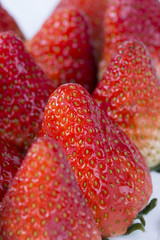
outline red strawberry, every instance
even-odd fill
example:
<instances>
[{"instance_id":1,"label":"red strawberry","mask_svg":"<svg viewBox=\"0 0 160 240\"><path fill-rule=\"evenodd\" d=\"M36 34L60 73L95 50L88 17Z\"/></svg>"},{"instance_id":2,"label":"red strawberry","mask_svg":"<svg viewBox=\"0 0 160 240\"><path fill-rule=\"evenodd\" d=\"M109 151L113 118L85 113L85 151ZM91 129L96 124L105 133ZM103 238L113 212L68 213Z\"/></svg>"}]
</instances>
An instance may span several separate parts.
<instances>
[{"instance_id":1,"label":"red strawberry","mask_svg":"<svg viewBox=\"0 0 160 240\"><path fill-rule=\"evenodd\" d=\"M42 117L44 108L47 100L52 92L55 88L48 78L44 74L40 68L35 64L33 60L30 56L25 50L23 44L17 36L12 32L6 32L4 33L0 33L0 137L6 141L23 149L29 147L37 134L41 126Z\"/></svg>"},{"instance_id":2,"label":"red strawberry","mask_svg":"<svg viewBox=\"0 0 160 240\"><path fill-rule=\"evenodd\" d=\"M105 16L105 43L103 55L101 65L101 76L104 71L109 64L113 54L115 53L117 44L124 42L125 40L134 39L142 41L147 47L150 52L155 63L156 68L160 76L160 20L159 22L160 16L160 4L159 0L111 0Z\"/></svg>"},{"instance_id":3,"label":"red strawberry","mask_svg":"<svg viewBox=\"0 0 160 240\"><path fill-rule=\"evenodd\" d=\"M14 147L0 139L0 201L1 201L8 188L8 186L11 182L16 173L18 168L21 164L23 158L22 157L20 154Z\"/></svg>"},{"instance_id":4,"label":"red strawberry","mask_svg":"<svg viewBox=\"0 0 160 240\"><path fill-rule=\"evenodd\" d=\"M72 167L80 187L85 197L85 199L93 213L94 217L103 236L116 236L125 233L128 227L137 214L147 203L152 191L152 187L150 175L144 159L137 148L121 130L113 124L111 120L100 109L93 101L88 92L81 86L77 84L67 84L58 88L50 97L44 113L41 135L47 135L56 138L59 143L63 148Z\"/></svg>"},{"instance_id":5,"label":"red strawberry","mask_svg":"<svg viewBox=\"0 0 160 240\"><path fill-rule=\"evenodd\" d=\"M2 209L0 215L0 238L7 240L45 239L48 240L56 239L71 240L100 240L101 238L96 227L96 224L89 209L86 204L79 188L77 182L61 148L58 145L55 140L46 138L39 139L33 144L26 157L12 184L4 198L2 204Z\"/></svg>"},{"instance_id":6,"label":"red strawberry","mask_svg":"<svg viewBox=\"0 0 160 240\"><path fill-rule=\"evenodd\" d=\"M99 83L93 94L94 99L97 103L115 123L119 125L123 130L134 142L138 146L142 153L146 158L147 164L152 167L160 163L160 87L160 81L157 76L151 59L145 47L142 43L135 41L129 41L131 42L126 42L118 48L116 56L112 60L102 79Z\"/></svg>"},{"instance_id":7,"label":"red strawberry","mask_svg":"<svg viewBox=\"0 0 160 240\"><path fill-rule=\"evenodd\" d=\"M35 59L39 65L44 71L50 77L57 87L64 83L71 82L76 82L82 85L91 92L94 89L96 81L96 69L93 56L91 43L90 38L90 29L88 24L88 20L85 15L81 11L71 7L62 9L56 10L46 21L38 33L27 44L28 49Z\"/></svg>"},{"instance_id":8,"label":"red strawberry","mask_svg":"<svg viewBox=\"0 0 160 240\"><path fill-rule=\"evenodd\" d=\"M99 59L101 54L103 42L102 40L103 38L103 23L105 11L107 6L108 0L95 1L91 0L61 0L58 6L58 8L61 7L74 6L78 8L78 9L82 9L86 13L90 20L92 28L92 33L94 42L95 54L98 61Z\"/></svg>"},{"instance_id":9,"label":"red strawberry","mask_svg":"<svg viewBox=\"0 0 160 240\"><path fill-rule=\"evenodd\" d=\"M8 31L11 30L13 31L23 39L24 39L24 35L23 34L19 28L17 24L11 15L2 7L1 2L0 4L0 32Z\"/></svg>"}]
</instances>

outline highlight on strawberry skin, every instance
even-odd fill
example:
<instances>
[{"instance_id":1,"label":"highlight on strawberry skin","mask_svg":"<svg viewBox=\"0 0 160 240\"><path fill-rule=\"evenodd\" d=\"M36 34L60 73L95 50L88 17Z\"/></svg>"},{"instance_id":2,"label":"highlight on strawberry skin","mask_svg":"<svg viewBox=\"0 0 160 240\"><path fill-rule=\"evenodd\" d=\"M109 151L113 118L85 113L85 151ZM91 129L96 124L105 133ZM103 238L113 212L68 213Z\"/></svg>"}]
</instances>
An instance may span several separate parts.
<instances>
[{"instance_id":1,"label":"highlight on strawberry skin","mask_svg":"<svg viewBox=\"0 0 160 240\"><path fill-rule=\"evenodd\" d=\"M154 167L160 163L160 86L160 80L157 75L153 62L147 49L141 42L136 41L127 41L117 47L117 51L101 80L94 91L93 97L96 102L115 123L130 137L140 150L144 156L149 167Z\"/></svg>"}]
</instances>

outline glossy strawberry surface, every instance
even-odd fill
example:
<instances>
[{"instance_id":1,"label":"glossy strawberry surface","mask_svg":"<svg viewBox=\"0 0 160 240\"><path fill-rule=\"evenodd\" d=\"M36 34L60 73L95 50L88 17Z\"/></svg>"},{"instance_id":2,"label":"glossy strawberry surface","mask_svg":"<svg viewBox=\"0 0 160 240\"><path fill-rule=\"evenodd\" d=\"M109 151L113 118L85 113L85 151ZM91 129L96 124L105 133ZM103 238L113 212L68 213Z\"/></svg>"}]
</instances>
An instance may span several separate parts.
<instances>
[{"instance_id":1,"label":"glossy strawberry surface","mask_svg":"<svg viewBox=\"0 0 160 240\"><path fill-rule=\"evenodd\" d=\"M108 0L95 1L89 0L61 0L58 6L58 8L61 7L74 6L80 9L84 10L84 11L87 15L91 23L92 29L92 34L94 42L93 41L96 58L98 61L101 55L101 54L103 42L103 32L104 28L103 27L103 23L105 12L105 11L107 7Z\"/></svg>"},{"instance_id":2,"label":"glossy strawberry surface","mask_svg":"<svg viewBox=\"0 0 160 240\"><path fill-rule=\"evenodd\" d=\"M154 61L157 71L160 77L160 20L159 22L160 16L160 4L159 0L111 0L106 12L104 25L105 27L105 42L102 60L100 68L101 74L105 71L106 66L109 64L112 57L115 52L117 44L119 44L126 40L133 39L142 41L147 47Z\"/></svg>"},{"instance_id":3,"label":"glossy strawberry surface","mask_svg":"<svg viewBox=\"0 0 160 240\"><path fill-rule=\"evenodd\" d=\"M13 31L23 39L24 39L24 35L23 34L19 28L13 17L4 9L1 3L0 4L0 32L9 31L13 30L11 31Z\"/></svg>"},{"instance_id":4,"label":"glossy strawberry surface","mask_svg":"<svg viewBox=\"0 0 160 240\"><path fill-rule=\"evenodd\" d=\"M7 191L9 184L11 184L12 181L18 169L22 162L23 158L21 155L14 147L0 139L0 202L1 202L3 197Z\"/></svg>"},{"instance_id":5,"label":"glossy strawberry surface","mask_svg":"<svg viewBox=\"0 0 160 240\"><path fill-rule=\"evenodd\" d=\"M83 11L71 7L55 10L52 14L45 22L40 30L26 45L29 51L35 59L37 63L51 79L57 87L65 83L70 82L74 82L78 83L82 85L91 92L94 88L96 83L96 66L94 61L92 45L90 35L90 28L88 20Z\"/></svg>"},{"instance_id":6,"label":"glossy strawberry surface","mask_svg":"<svg viewBox=\"0 0 160 240\"><path fill-rule=\"evenodd\" d=\"M146 165L145 160L137 148L129 139L107 116L93 101L92 97L89 94L83 87L77 84L65 84L57 89L51 96L45 109L42 126L41 135L45 135L56 138L59 143L63 148L75 174L80 187L85 197L86 202L92 211L98 226L103 236L116 236L125 233L128 227L137 214L147 203L152 191L152 185L149 171Z\"/></svg>"},{"instance_id":7,"label":"glossy strawberry surface","mask_svg":"<svg viewBox=\"0 0 160 240\"><path fill-rule=\"evenodd\" d=\"M58 239L69 240L88 240L100 240L101 237L96 227L96 224L89 209L86 204L73 173L67 160L64 153L55 140L47 138L40 138L31 147L7 194L5 196L2 203L2 208L0 216L0 235L1 239L6 240L46 239L49 240Z\"/></svg>"},{"instance_id":8,"label":"glossy strawberry surface","mask_svg":"<svg viewBox=\"0 0 160 240\"><path fill-rule=\"evenodd\" d=\"M55 88L54 84L50 82L48 78L43 72L35 63L31 57L26 51L20 39L12 32L7 32L5 33L0 33L0 137L5 141L7 141L23 150L28 148L32 143L40 128L43 115L43 111L46 103L50 95Z\"/></svg>"},{"instance_id":9,"label":"glossy strawberry surface","mask_svg":"<svg viewBox=\"0 0 160 240\"><path fill-rule=\"evenodd\" d=\"M141 151L145 157L148 165L152 167L160 163L160 87L160 80L157 76L154 65L146 48L141 42L133 41L129 41L118 47L117 54L113 58L101 81L100 81L93 94L94 99L97 103L114 122L119 125L127 135L131 138Z\"/></svg>"}]
</instances>

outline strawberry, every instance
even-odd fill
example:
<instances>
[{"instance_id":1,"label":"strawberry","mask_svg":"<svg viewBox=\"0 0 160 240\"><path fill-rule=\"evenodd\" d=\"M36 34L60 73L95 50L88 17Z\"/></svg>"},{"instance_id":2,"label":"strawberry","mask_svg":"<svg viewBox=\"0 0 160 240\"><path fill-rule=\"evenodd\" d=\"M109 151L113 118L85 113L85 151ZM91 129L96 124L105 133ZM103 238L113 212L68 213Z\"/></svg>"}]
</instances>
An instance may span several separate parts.
<instances>
[{"instance_id":1,"label":"strawberry","mask_svg":"<svg viewBox=\"0 0 160 240\"><path fill-rule=\"evenodd\" d=\"M74 172L79 185L84 195L86 201L89 207L92 211L98 227L104 237L115 236L125 233L127 229L137 214L147 203L152 191L152 186L150 174L143 157L137 148L123 132L116 126L113 123L95 103L87 91L81 86L77 84L65 84L57 89L50 97L45 109L41 132L40 136L47 136L55 138L63 148Z\"/></svg>"},{"instance_id":2,"label":"strawberry","mask_svg":"<svg viewBox=\"0 0 160 240\"><path fill-rule=\"evenodd\" d=\"M11 182L16 173L19 166L20 166L23 159L21 155L14 147L0 139L0 201L2 201L2 199L8 188L8 186Z\"/></svg>"},{"instance_id":3,"label":"strawberry","mask_svg":"<svg viewBox=\"0 0 160 240\"><path fill-rule=\"evenodd\" d=\"M2 204L2 209L0 215L0 238L8 240L45 239L49 240L53 239L74 240L83 240L100 240L101 238L92 215L86 204L73 173L68 162L65 157L64 153L55 140L47 138L40 138L32 145L24 160L22 165L17 174L12 184L4 198Z\"/></svg>"},{"instance_id":4,"label":"strawberry","mask_svg":"<svg viewBox=\"0 0 160 240\"><path fill-rule=\"evenodd\" d=\"M103 54L102 59L100 66L101 76L110 62L112 56L116 51L117 45L118 45L127 40L133 40L133 39L142 41L147 47L155 63L156 68L160 77L160 20L159 22L160 16L160 4L159 0L110 0L109 6L106 12L104 25L105 27L105 42Z\"/></svg>"},{"instance_id":5,"label":"strawberry","mask_svg":"<svg viewBox=\"0 0 160 240\"><path fill-rule=\"evenodd\" d=\"M55 10L50 17L46 21L43 25L39 32L27 43L27 47L29 51L35 59L37 63L52 80L56 85L57 87L64 83L71 82L76 82L82 85L91 92L94 89L96 81L96 71L90 38L90 28L88 24L88 20L82 11L71 7Z\"/></svg>"},{"instance_id":6,"label":"strawberry","mask_svg":"<svg viewBox=\"0 0 160 240\"><path fill-rule=\"evenodd\" d=\"M91 23L92 29L92 34L94 42L93 42L95 53L96 59L99 60L101 54L103 41L103 23L105 11L107 7L108 0L95 1L89 0L61 0L57 8L61 7L74 6L78 8L84 10L84 11L88 17Z\"/></svg>"},{"instance_id":7,"label":"strawberry","mask_svg":"<svg viewBox=\"0 0 160 240\"><path fill-rule=\"evenodd\" d=\"M113 58L106 72L93 93L93 97L97 103L114 122L120 126L123 130L134 142L139 148L142 154L145 156L148 166L153 167L159 163L160 163L160 91L160 81L157 76L153 63L145 46L140 42L134 41L130 41L118 46L117 54Z\"/></svg>"},{"instance_id":8,"label":"strawberry","mask_svg":"<svg viewBox=\"0 0 160 240\"><path fill-rule=\"evenodd\" d=\"M0 4L0 32L2 32L11 30L13 31L23 39L24 39L24 35L23 34L19 28L17 24L13 18L3 7L1 3Z\"/></svg>"},{"instance_id":9,"label":"strawberry","mask_svg":"<svg viewBox=\"0 0 160 240\"><path fill-rule=\"evenodd\" d=\"M0 33L0 137L5 141L9 142L13 145L17 146L21 149L26 149L30 146L38 132L41 126L43 112L46 102L54 89L55 91L55 86L51 83L47 76L45 76L41 69L37 66L29 54L25 50L23 44L19 38L12 32L6 32L4 33Z\"/></svg>"}]
</instances>

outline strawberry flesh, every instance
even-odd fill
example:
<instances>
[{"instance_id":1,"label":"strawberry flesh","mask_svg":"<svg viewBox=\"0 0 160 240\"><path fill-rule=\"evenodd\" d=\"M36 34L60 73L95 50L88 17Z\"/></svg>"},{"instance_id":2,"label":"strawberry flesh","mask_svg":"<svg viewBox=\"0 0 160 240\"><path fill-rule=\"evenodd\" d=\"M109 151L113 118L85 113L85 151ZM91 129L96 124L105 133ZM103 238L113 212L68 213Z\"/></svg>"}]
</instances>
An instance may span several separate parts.
<instances>
[{"instance_id":1,"label":"strawberry flesh","mask_svg":"<svg viewBox=\"0 0 160 240\"><path fill-rule=\"evenodd\" d=\"M3 200L2 205L2 209L0 215L0 238L7 240L45 239L50 240L54 239L73 240L100 240L101 238L91 213L87 206L68 162L65 157L64 153L55 140L47 138L40 138L33 144L27 154L25 159L14 180Z\"/></svg>"},{"instance_id":2,"label":"strawberry flesh","mask_svg":"<svg viewBox=\"0 0 160 240\"><path fill-rule=\"evenodd\" d=\"M38 33L31 40L27 42L26 46L38 64L51 79L57 87L65 83L72 82L76 82L84 86L88 91L92 92L95 86L96 82L96 67L93 54L93 50L90 35L90 27L87 16L82 11L72 7L55 10L52 14L46 21Z\"/></svg>"},{"instance_id":3,"label":"strawberry flesh","mask_svg":"<svg viewBox=\"0 0 160 240\"><path fill-rule=\"evenodd\" d=\"M50 97L44 113L42 128L40 135L56 138L59 143L63 148L75 174L80 187L85 197L86 202L92 211L98 227L104 237L115 236L125 233L128 227L136 216L138 212L146 206L152 191L152 186L150 174L143 157L137 148L125 134L116 126L113 123L98 106L94 103L92 98L86 90L81 86L77 84L65 84L57 89Z\"/></svg>"},{"instance_id":4,"label":"strawberry flesh","mask_svg":"<svg viewBox=\"0 0 160 240\"><path fill-rule=\"evenodd\" d=\"M160 86L160 79L157 77L154 65L146 48L141 42L133 41L129 41L119 46L116 54L112 60L102 79L97 86L93 94L94 99L97 103L114 122L120 126L123 130L134 142L138 147L146 159L148 166L153 167L160 163Z\"/></svg>"},{"instance_id":5,"label":"strawberry flesh","mask_svg":"<svg viewBox=\"0 0 160 240\"><path fill-rule=\"evenodd\" d=\"M81 9L85 12L89 19L91 23L93 40L93 44L97 61L98 61L101 55L103 42L103 23L106 7L107 9L108 0L95 1L89 0L61 0L57 8L62 7L74 6L79 9Z\"/></svg>"},{"instance_id":6,"label":"strawberry flesh","mask_svg":"<svg viewBox=\"0 0 160 240\"><path fill-rule=\"evenodd\" d=\"M14 147L0 139L0 202L1 202L3 197L7 191L8 187L11 183L18 169L22 162L23 158L18 150L17 151Z\"/></svg>"},{"instance_id":7,"label":"strawberry flesh","mask_svg":"<svg viewBox=\"0 0 160 240\"><path fill-rule=\"evenodd\" d=\"M38 133L38 132L41 127L41 123L43 115L44 108L49 97L51 93L55 90L55 86L35 63L31 56L27 53L20 39L12 32L6 32L4 33L0 33L0 137L4 140L18 147L23 151L28 149L31 144Z\"/></svg>"},{"instance_id":8,"label":"strawberry flesh","mask_svg":"<svg viewBox=\"0 0 160 240\"><path fill-rule=\"evenodd\" d=\"M160 77L160 20L159 22L160 16L160 0L110 0L109 5L106 11L104 24L105 30L104 36L105 40L104 49L102 59L100 66L101 76L110 62L111 59L116 50L116 46L127 40L138 40L143 42L147 47L154 61L157 71Z\"/></svg>"}]
</instances>

